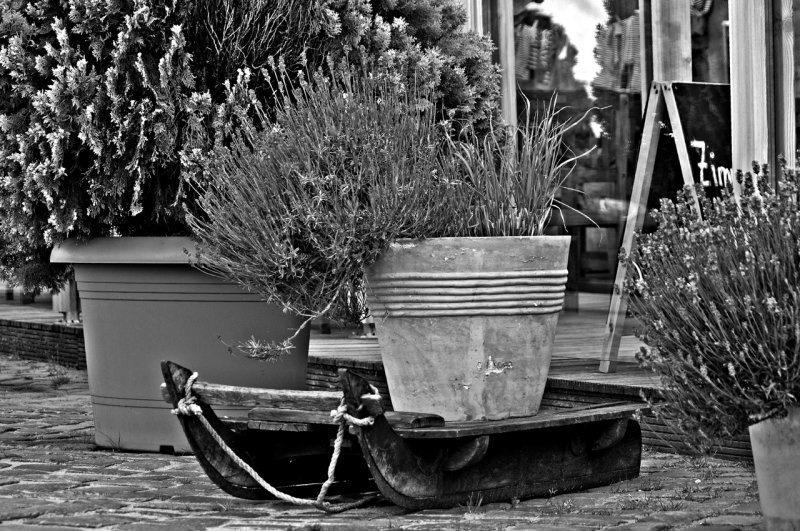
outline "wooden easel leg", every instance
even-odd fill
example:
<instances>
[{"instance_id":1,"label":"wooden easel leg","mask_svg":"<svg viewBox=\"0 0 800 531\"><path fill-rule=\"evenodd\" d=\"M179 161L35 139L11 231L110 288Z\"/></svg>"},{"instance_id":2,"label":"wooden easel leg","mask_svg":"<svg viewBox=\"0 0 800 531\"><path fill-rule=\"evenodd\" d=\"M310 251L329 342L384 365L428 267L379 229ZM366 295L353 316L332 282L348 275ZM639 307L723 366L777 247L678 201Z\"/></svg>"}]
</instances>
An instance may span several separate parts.
<instances>
[{"instance_id":1,"label":"wooden easel leg","mask_svg":"<svg viewBox=\"0 0 800 531\"><path fill-rule=\"evenodd\" d=\"M663 84L655 82L650 91L632 191L621 249L627 257L635 250L635 233L641 229L647 209L647 201L650 189L660 135L661 123L664 116L664 103ZM606 326L599 371L607 373L615 371L618 352L627 309L627 296L624 290L624 284L627 273L627 267L625 261L619 261Z\"/></svg>"}]
</instances>

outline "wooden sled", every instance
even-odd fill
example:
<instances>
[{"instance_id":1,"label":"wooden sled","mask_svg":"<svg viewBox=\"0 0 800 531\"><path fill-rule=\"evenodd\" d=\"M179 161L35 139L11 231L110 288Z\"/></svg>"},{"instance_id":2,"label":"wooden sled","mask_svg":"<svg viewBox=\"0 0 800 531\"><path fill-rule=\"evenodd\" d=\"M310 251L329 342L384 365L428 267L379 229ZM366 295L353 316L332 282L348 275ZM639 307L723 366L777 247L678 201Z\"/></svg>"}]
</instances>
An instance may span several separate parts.
<instances>
[{"instance_id":1,"label":"wooden sled","mask_svg":"<svg viewBox=\"0 0 800 531\"><path fill-rule=\"evenodd\" d=\"M354 490L376 488L391 502L408 509L445 508L480 500L484 503L504 502L592 488L638 477L641 458L641 430L632 415L643 408L643 403L619 402L566 409L542 409L536 416L495 421L447 422L435 415L384 411L379 398L371 395L368 381L346 369L339 372L348 412L356 418L374 417L374 425L351 429L353 446L340 460L336 478ZM342 394L323 391L285 391L231 387L196 381L192 388L204 415L233 450L274 486L293 495L301 487L317 486L324 481L335 429L328 413L339 405ZM271 497L223 452L194 417L180 416L180 421L197 459L213 482L232 495L250 499L265 499ZM191 371L171 362L161 363L170 399L176 407ZM214 415L211 404L252 405L247 421L223 422ZM359 446L361 457L355 457Z\"/></svg>"},{"instance_id":2,"label":"wooden sled","mask_svg":"<svg viewBox=\"0 0 800 531\"><path fill-rule=\"evenodd\" d=\"M272 486L290 495L299 497L316 496L326 478L332 445L338 427L330 422L329 411L339 405L342 393L321 391L279 391L267 389L236 387L197 381L192 388L203 415L217 433L234 452ZM196 416L178 415L178 419L196 458L209 478L224 491L236 497L253 500L273 499L271 495L225 453ZM337 468L337 484L329 490L331 494L376 490L355 438L348 434ZM185 386L193 371L165 360L161 365L165 384L163 388L166 400L176 407L185 394ZM214 406L232 405L252 407L249 418L221 420L213 411ZM259 411L265 410L268 405L277 413L270 420L259 420ZM307 414L303 422L291 421L303 413ZM313 413L297 409L311 407L317 409ZM320 410L324 406L329 406L327 413Z\"/></svg>"}]
</instances>

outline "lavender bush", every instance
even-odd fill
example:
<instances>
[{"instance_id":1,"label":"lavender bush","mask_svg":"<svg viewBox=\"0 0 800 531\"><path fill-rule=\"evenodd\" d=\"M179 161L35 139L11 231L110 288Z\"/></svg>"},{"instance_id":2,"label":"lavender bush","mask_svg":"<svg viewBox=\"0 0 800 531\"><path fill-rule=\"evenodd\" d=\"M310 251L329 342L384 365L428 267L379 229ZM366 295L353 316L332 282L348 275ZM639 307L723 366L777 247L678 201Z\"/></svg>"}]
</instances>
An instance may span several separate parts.
<instances>
[{"instance_id":1,"label":"lavender bush","mask_svg":"<svg viewBox=\"0 0 800 531\"><path fill-rule=\"evenodd\" d=\"M232 280L310 320L323 314L352 323L364 316L364 272L398 237L540 235L572 158L558 148L568 127L556 122L554 104L544 109L539 121L522 128L509 128L491 123L486 137L464 131L458 134L450 121L441 121L434 82L422 85L396 78L395 71L377 62L354 66L344 61L294 82L284 67L273 68L274 92L281 96L271 115L254 103L255 117L233 132L230 145L218 146L195 182L198 193L198 210L186 216L201 251L197 266L214 275ZM246 349L253 357L272 357L276 351L275 345L248 345Z\"/></svg>"},{"instance_id":2,"label":"lavender bush","mask_svg":"<svg viewBox=\"0 0 800 531\"><path fill-rule=\"evenodd\" d=\"M692 205L691 195L686 191L677 203L662 200L656 233L644 236L632 258L627 287L632 295L631 308L644 326L639 337L649 346L641 351L640 362L660 375L664 387L664 401L656 410L683 434L692 448L705 453L725 438L745 433L748 425L767 418L785 416L788 408L797 405L800 383L800 213L798 209L798 172L785 169L775 191L768 186L767 170L755 167L754 174L738 175L743 189L739 198L729 190L719 198L709 199L700 192L703 218L699 218Z\"/></svg>"},{"instance_id":3,"label":"lavender bush","mask_svg":"<svg viewBox=\"0 0 800 531\"><path fill-rule=\"evenodd\" d=\"M275 67L275 92L281 96L271 118L256 104L256 119L243 122L228 146L218 147L196 184L199 190L198 211L187 215L188 222L203 251L198 266L209 273L230 279L304 317L313 318L323 313L352 322L364 317L363 269L398 237L419 237L457 231L466 220L447 213L462 196L448 193L448 187L456 185L440 178L439 149L444 140L433 103L433 89L430 85L408 87L397 83L388 70L362 76L346 64L331 68L332 74L316 73L294 84L285 68Z\"/></svg>"}]
</instances>

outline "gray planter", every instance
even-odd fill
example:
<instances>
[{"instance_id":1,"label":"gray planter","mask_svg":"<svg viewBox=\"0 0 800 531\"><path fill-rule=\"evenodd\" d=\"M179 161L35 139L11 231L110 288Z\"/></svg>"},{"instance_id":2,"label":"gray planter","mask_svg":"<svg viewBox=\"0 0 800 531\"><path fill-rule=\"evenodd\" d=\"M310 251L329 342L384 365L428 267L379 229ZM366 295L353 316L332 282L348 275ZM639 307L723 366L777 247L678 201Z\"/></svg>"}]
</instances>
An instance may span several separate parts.
<instances>
[{"instance_id":1,"label":"gray planter","mask_svg":"<svg viewBox=\"0 0 800 531\"><path fill-rule=\"evenodd\" d=\"M191 267L185 249L194 250L194 243L188 238L99 238L86 243L70 240L53 250L51 262L73 264L82 304L88 375L94 414L96 442L99 446L142 451L191 451L179 424L162 398L159 387L162 380L159 361L169 359L199 372L201 377L223 384L304 390L308 348L308 332L295 341L295 350L273 363L255 361L240 353L232 355L222 341L232 344L254 337L266 340L281 340L289 337L302 321L297 317L283 313L280 307L262 302L258 295L246 292L236 285L206 275ZM219 415L237 415L243 411L221 410Z\"/></svg>"},{"instance_id":2,"label":"gray planter","mask_svg":"<svg viewBox=\"0 0 800 531\"><path fill-rule=\"evenodd\" d=\"M759 498L767 529L784 530L800 529L800 453L800 408L794 407L789 409L789 415L785 418L763 420L750 426L749 430L759 494Z\"/></svg>"}]
</instances>

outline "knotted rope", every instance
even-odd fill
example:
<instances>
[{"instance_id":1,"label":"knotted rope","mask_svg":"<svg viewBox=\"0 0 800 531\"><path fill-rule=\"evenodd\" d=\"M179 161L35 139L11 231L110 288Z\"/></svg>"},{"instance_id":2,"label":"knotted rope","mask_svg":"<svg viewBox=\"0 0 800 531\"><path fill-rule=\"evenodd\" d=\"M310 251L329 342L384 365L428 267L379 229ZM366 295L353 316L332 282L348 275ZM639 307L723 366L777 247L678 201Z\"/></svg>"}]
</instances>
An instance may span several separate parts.
<instances>
[{"instance_id":1,"label":"knotted rope","mask_svg":"<svg viewBox=\"0 0 800 531\"><path fill-rule=\"evenodd\" d=\"M276 498L297 505L312 506L329 513L338 513L362 506L374 500L374 496L348 503L332 504L324 500L328 490L334 480L335 469L339 458L346 428L348 424L362 427L371 425L375 422L373 416L361 419L351 416L347 411L344 396L337 409L331 410L330 415L338 425L337 436L334 442L334 449L328 469L328 477L321 487L319 494L314 500L295 497L279 491L262 478L254 469L239 457L235 453L225 442L204 416L201 408L196 402L197 398L192 393L192 387L198 376L198 372L194 372L187 381L185 387L185 396L179 400L176 408L171 411L175 415L195 416L206 429L226 454L240 467L244 470L263 488ZM374 386L370 385L371 394L379 396L379 392Z\"/></svg>"}]
</instances>

